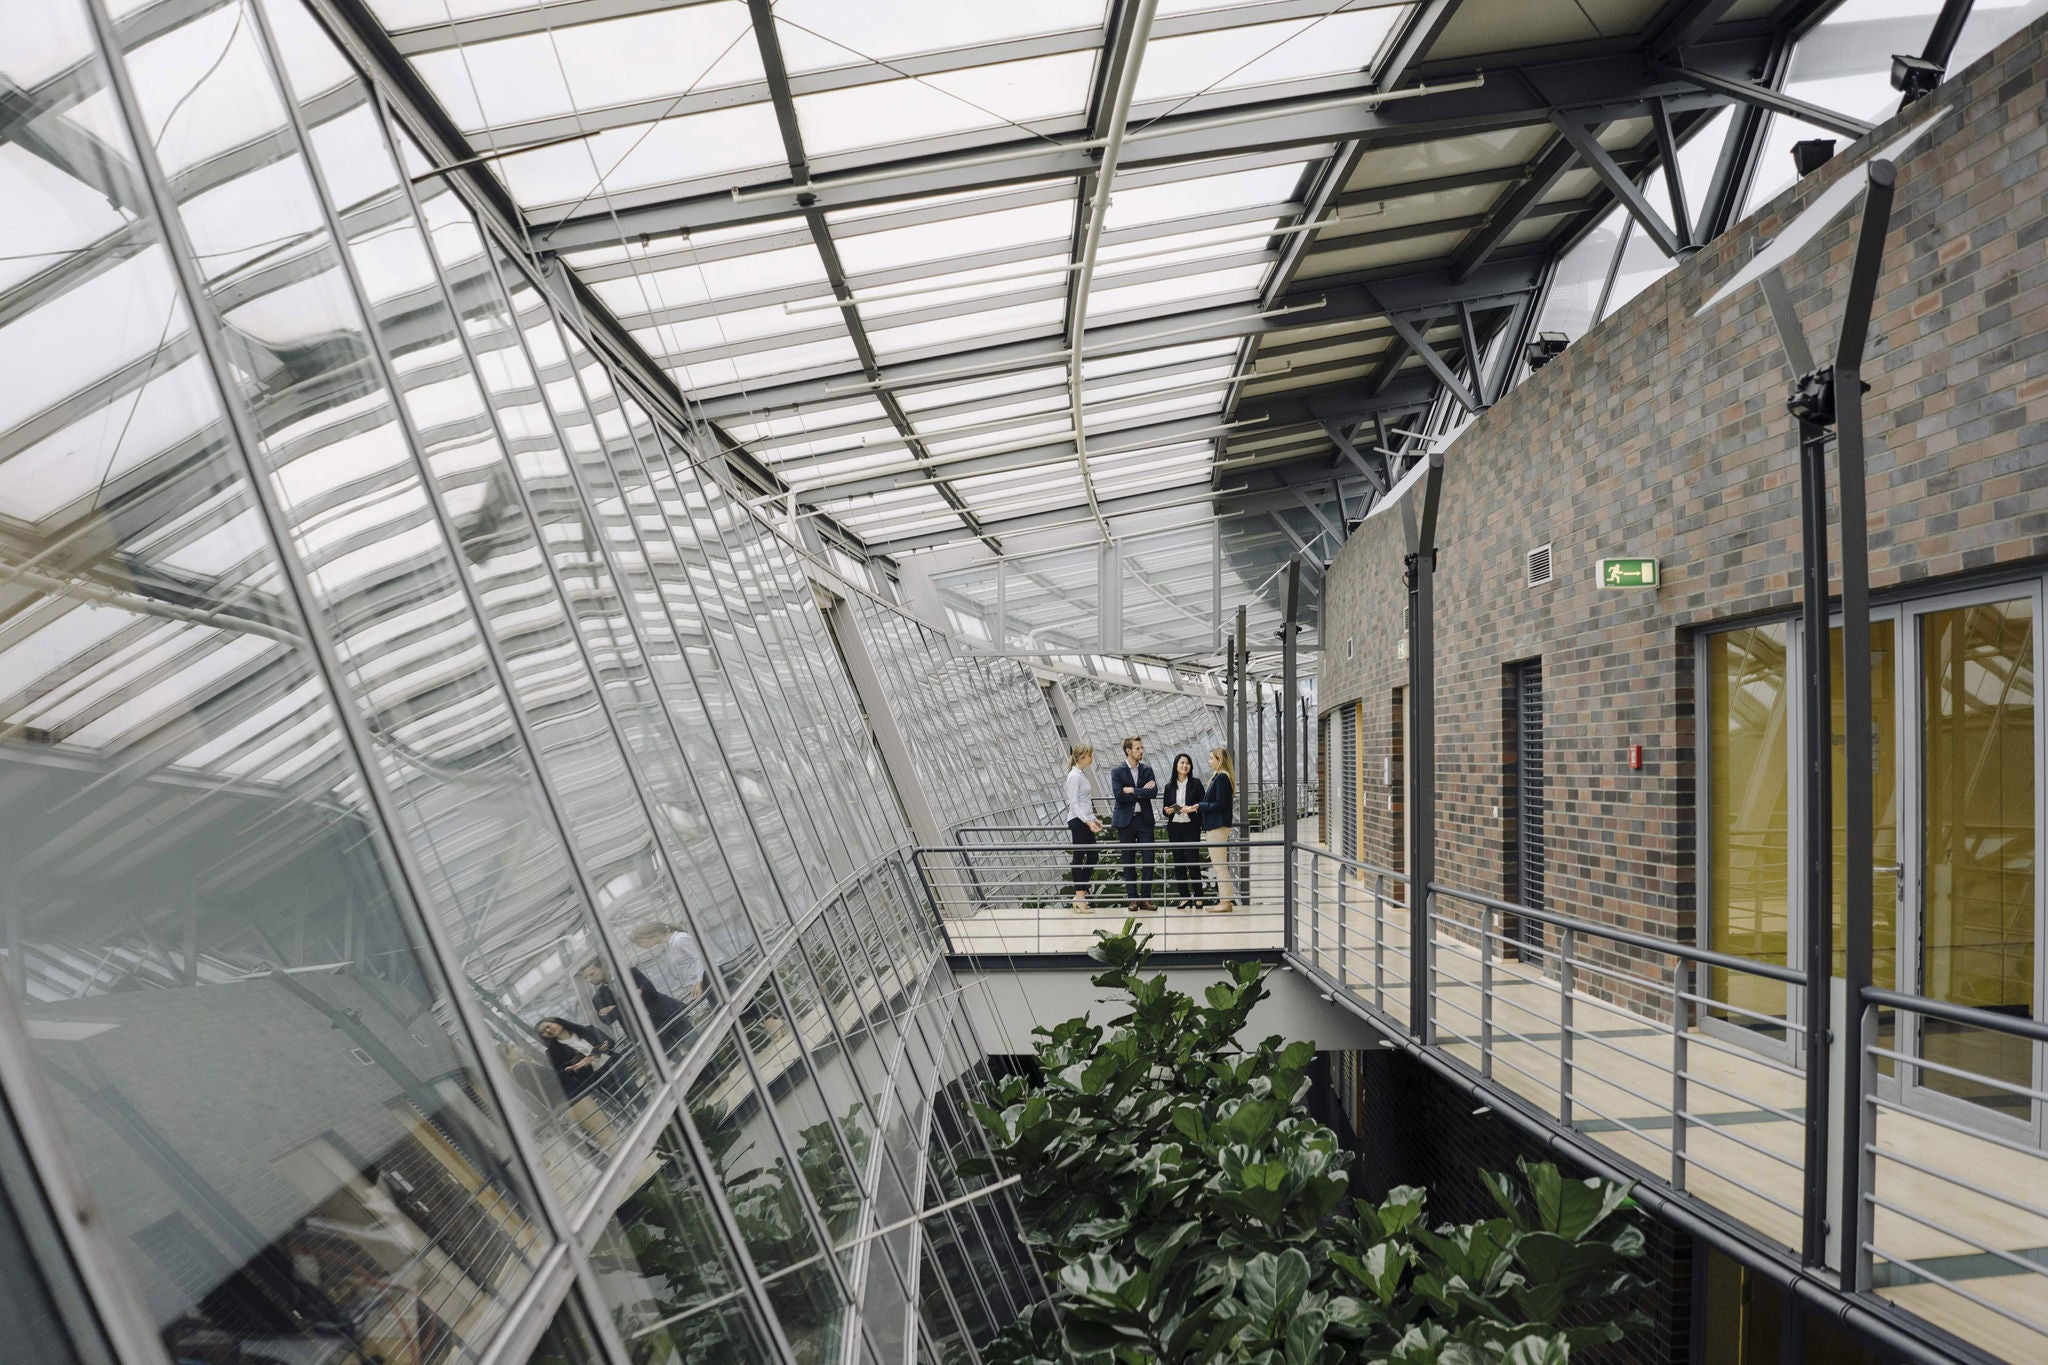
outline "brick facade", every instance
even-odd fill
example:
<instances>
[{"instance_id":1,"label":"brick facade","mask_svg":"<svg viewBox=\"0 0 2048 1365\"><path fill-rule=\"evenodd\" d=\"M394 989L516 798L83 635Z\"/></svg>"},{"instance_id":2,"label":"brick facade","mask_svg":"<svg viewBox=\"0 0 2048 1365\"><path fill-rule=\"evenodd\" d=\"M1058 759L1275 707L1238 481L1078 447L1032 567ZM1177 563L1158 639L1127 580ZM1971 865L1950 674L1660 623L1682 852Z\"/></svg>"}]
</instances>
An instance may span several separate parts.
<instances>
[{"instance_id":1,"label":"brick facade","mask_svg":"<svg viewBox=\"0 0 2048 1365\"><path fill-rule=\"evenodd\" d=\"M1862 175L1860 143L1680 266L1522 383L1464 433L1447 457L1438 545L1439 867L1442 881L1495 895L1508 883L1511 804L1504 791L1503 665L1540 657L1545 689L1550 905L1561 911L1689 940L1695 931L1695 775L1692 640L1697 627L1796 609L1799 495L1786 366L1760 291L1754 286L1699 318L1700 307L1800 210L1844 174ZM1885 146L1916 122L1944 110L1928 135L1904 153L1866 364L1871 577L1875 593L2039 570L2048 557L2048 73L2048 20L2017 34L1933 97L1876 129L1868 145ZM1317 697L1325 712L1362 700L1370 780L1390 742L1391 694L1405 682L1402 526L1394 515L1362 524L1327 571ZM1785 266L1785 280L1817 352L1832 351L1861 198ZM1594 561L1609 555L1658 555L1664 581L1654 592L1598 589ZM1399 832L1369 779L1365 858L1387 863ZM1549 587L1524 587L1525 553L1549 543L1556 569ZM1644 746L1641 771L1627 767L1629 745Z\"/></svg>"}]
</instances>

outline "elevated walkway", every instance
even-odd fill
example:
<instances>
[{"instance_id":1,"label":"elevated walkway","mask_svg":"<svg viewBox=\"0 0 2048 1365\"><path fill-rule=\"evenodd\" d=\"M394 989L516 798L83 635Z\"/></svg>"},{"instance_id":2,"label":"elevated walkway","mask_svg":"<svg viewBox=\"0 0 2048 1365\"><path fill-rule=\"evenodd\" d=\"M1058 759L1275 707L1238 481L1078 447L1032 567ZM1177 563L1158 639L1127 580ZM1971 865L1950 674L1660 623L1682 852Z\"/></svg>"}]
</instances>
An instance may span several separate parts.
<instances>
[{"instance_id":1,"label":"elevated walkway","mask_svg":"<svg viewBox=\"0 0 2048 1365\"><path fill-rule=\"evenodd\" d=\"M2048 1160L2039 1135L2009 1116L2046 1097L2035 1087L1900 1049L1898 1021L1915 1014L1960 1031L2048 1039L2048 1030L2031 1022L1872 989L1863 1003L1877 1021L1858 1064L1827 1058L1826 1117L1845 1112L1844 1079L1862 1093L1860 1133L1845 1142L1839 1120L1814 1131L1798 998L1805 974L1441 885L1432 886L1422 935L1403 874L1342 858L1307 843L1290 846L1275 836L1239 842L1248 890L1233 916L1174 910L1140 916L1164 970L1198 983L1204 965L1229 957L1275 957L1273 1029L1315 1039L1320 1047L1401 1047L1560 1154L1640 1184L1644 1203L1899 1359L2033 1362L2048 1357ZM1074 914L1066 885L1068 847L1046 830L963 830L963 843L914 854L960 971L984 984L989 1034L1022 1051L1032 1025L1078 1014L1092 1002L1084 955L1096 932L1124 923L1116 845L1106 846L1092 917ZM1859 1216L1844 1220L1840 1206L1845 1161L1859 1162ZM1747 1007L1766 987L1783 991L1783 1013ZM1829 1042L1836 1053L1844 1002L1837 984ZM1802 1256L1817 1219L1821 1256ZM1351 1015L1363 1032L1330 1022L1335 1008ZM2003 1111L1961 1096L2008 1098Z\"/></svg>"}]
</instances>

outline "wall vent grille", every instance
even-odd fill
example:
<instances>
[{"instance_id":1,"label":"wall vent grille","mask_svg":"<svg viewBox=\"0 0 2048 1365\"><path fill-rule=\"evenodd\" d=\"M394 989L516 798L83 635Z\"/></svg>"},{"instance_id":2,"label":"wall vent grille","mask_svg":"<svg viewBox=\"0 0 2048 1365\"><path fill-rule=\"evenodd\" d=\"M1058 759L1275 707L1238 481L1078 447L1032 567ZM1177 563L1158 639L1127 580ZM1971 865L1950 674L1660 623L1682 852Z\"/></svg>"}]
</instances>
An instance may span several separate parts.
<instances>
[{"instance_id":1,"label":"wall vent grille","mask_svg":"<svg viewBox=\"0 0 2048 1365\"><path fill-rule=\"evenodd\" d=\"M1526 567L1526 586L1533 588L1549 585L1553 580L1553 573L1551 545L1547 543L1528 552Z\"/></svg>"}]
</instances>

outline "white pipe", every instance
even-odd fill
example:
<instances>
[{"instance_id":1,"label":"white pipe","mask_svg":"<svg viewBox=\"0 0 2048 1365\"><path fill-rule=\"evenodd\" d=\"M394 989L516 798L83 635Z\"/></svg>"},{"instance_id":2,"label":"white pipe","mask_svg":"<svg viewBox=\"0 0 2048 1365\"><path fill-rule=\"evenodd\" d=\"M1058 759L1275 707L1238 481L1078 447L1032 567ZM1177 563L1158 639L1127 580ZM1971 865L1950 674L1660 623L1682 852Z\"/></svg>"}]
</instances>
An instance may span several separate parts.
<instances>
[{"instance_id":1,"label":"white pipe","mask_svg":"<svg viewBox=\"0 0 2048 1365\"><path fill-rule=\"evenodd\" d=\"M1085 338L1088 309L1101 238L1127 130L1128 119L1156 11L1157 0L1138 0L1129 48L1120 67L1102 152L1095 172L1094 191L1088 209L1073 291L1073 306L1069 334L1074 344L1069 364L1069 393L1077 465L1087 506L1106 542L1111 533L1100 512L1089 467L1084 415L1082 346Z\"/></svg>"}]
</instances>

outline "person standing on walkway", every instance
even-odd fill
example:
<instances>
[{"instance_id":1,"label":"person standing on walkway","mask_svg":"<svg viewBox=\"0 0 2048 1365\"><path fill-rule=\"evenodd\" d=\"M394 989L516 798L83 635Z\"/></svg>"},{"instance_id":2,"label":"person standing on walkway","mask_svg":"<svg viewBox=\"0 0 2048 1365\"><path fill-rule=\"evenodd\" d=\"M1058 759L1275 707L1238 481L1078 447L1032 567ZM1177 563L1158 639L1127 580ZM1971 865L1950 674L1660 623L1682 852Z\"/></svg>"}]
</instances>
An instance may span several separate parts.
<instances>
[{"instance_id":1,"label":"person standing on walkway","mask_svg":"<svg viewBox=\"0 0 2048 1365\"><path fill-rule=\"evenodd\" d=\"M1133 736L1122 741L1125 760L1110 774L1114 805L1112 819L1121 844L1126 896L1130 911L1137 913L1155 910L1150 898L1154 859L1155 820L1152 803L1158 796L1158 784L1152 767L1143 763L1144 745L1141 737Z\"/></svg>"},{"instance_id":2,"label":"person standing on walkway","mask_svg":"<svg viewBox=\"0 0 2048 1365\"><path fill-rule=\"evenodd\" d=\"M1201 897L1200 858L1201 804L1204 798L1204 784L1194 776L1192 756L1182 752L1174 760L1162 807L1166 816L1171 863L1171 886L1167 893L1176 909L1193 909Z\"/></svg>"},{"instance_id":3,"label":"person standing on walkway","mask_svg":"<svg viewBox=\"0 0 2048 1365\"><path fill-rule=\"evenodd\" d=\"M1213 772L1200 801L1201 836L1216 874L1219 897L1211 912L1227 913L1234 910L1235 881L1231 865L1234 850L1229 846L1234 833L1234 766L1228 749L1220 746L1210 750L1208 761Z\"/></svg>"},{"instance_id":4,"label":"person standing on walkway","mask_svg":"<svg viewBox=\"0 0 2048 1365\"><path fill-rule=\"evenodd\" d=\"M1073 844L1070 872L1073 911L1080 914L1093 913L1087 898L1087 890L1100 854L1095 844L1103 826L1092 814L1092 786L1086 773L1095 760L1092 746L1080 743L1072 749L1065 781L1065 796L1068 826Z\"/></svg>"}]
</instances>

